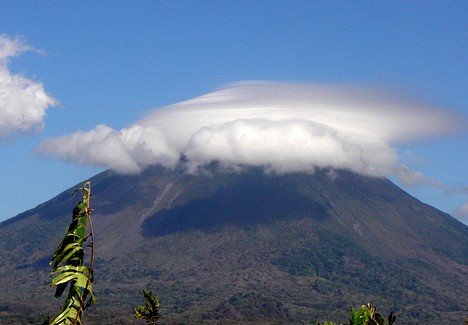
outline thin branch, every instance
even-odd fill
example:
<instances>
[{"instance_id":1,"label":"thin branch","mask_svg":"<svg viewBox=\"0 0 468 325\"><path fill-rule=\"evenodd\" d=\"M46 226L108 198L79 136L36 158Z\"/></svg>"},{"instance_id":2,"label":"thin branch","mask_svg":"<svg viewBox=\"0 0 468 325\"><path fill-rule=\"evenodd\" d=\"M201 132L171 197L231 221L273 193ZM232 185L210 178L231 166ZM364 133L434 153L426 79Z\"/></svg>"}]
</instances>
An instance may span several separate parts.
<instances>
[{"instance_id":1,"label":"thin branch","mask_svg":"<svg viewBox=\"0 0 468 325\"><path fill-rule=\"evenodd\" d=\"M86 211L88 218L90 230L90 234L87 237L91 236L91 254L89 270L89 274L80 303L80 305L77 311L77 314L74 320L73 325L77 325L81 314L83 311L83 307L87 297L89 291L87 290L89 285L91 282L90 278L92 278L94 261L94 234L91 215L92 209L90 209L91 188L90 181L87 181L83 187L83 199L86 203L87 209ZM86 184L88 187L86 188Z\"/></svg>"}]
</instances>

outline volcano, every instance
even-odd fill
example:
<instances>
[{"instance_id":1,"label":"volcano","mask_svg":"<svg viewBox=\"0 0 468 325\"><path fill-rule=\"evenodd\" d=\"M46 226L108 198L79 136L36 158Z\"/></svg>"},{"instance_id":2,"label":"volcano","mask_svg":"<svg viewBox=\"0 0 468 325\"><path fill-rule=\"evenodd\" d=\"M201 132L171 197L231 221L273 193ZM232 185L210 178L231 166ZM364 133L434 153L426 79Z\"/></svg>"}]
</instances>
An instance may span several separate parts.
<instances>
[{"instance_id":1,"label":"volcano","mask_svg":"<svg viewBox=\"0 0 468 325\"><path fill-rule=\"evenodd\" d=\"M161 324L305 324L328 320L338 322L346 320L350 307L373 302L385 315L392 310L397 314L397 324L461 324L468 312L468 228L453 217L415 199L387 179L363 176L344 170L321 169L309 174L299 173L273 174L258 167L228 172L213 165L194 174L157 167L150 168L137 175L122 175L106 171L91 178L96 257L94 289L98 300L84 316L85 324L140 324L132 318L133 308L143 303L139 289L152 289L161 299ZM77 185L50 200L0 224L0 319L2 324L39 324L46 312L55 313L61 303L53 298L53 289L44 287L50 280L48 262L71 220L71 212L77 200L72 194Z\"/></svg>"}]
</instances>

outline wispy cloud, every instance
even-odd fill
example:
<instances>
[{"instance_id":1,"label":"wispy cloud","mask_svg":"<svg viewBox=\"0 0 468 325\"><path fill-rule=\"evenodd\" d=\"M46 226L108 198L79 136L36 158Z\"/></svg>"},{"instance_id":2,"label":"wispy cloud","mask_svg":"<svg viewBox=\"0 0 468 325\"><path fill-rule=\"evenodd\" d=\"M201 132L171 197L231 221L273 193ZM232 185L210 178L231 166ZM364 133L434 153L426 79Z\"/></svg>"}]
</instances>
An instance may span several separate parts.
<instances>
[{"instance_id":1,"label":"wispy cloud","mask_svg":"<svg viewBox=\"0 0 468 325\"><path fill-rule=\"evenodd\" d=\"M453 212L452 215L458 219L465 224L468 225L468 202L465 202L465 203Z\"/></svg>"},{"instance_id":2,"label":"wispy cloud","mask_svg":"<svg viewBox=\"0 0 468 325\"><path fill-rule=\"evenodd\" d=\"M441 136L467 130L467 120L455 112L423 104L392 92L366 88L324 85L260 82L244 82L231 85L223 89L183 102L155 110L145 118L126 128L117 131L101 124L89 132L80 131L72 134L46 140L37 147L38 152L81 164L97 165L113 169L122 173L136 173L150 165L158 164L168 167L175 167L182 159L192 169L214 161L228 167L251 165L261 166L281 172L302 171L311 172L318 167L345 168L361 174L379 176L397 175L408 184L427 182L437 186L437 182L400 165L395 145L399 143Z\"/></svg>"},{"instance_id":3,"label":"wispy cloud","mask_svg":"<svg viewBox=\"0 0 468 325\"><path fill-rule=\"evenodd\" d=\"M451 195L453 194L464 195L468 197L468 185L462 184L457 184L453 186L445 189L445 194Z\"/></svg>"},{"instance_id":4,"label":"wispy cloud","mask_svg":"<svg viewBox=\"0 0 468 325\"><path fill-rule=\"evenodd\" d=\"M446 190L446 186L435 179L425 175L418 171L413 170L408 167L404 165L400 165L395 168L395 175L402 184L408 187L429 186L441 190Z\"/></svg>"},{"instance_id":5,"label":"wispy cloud","mask_svg":"<svg viewBox=\"0 0 468 325\"><path fill-rule=\"evenodd\" d=\"M38 51L28 45L21 37L12 38L2 33L0 36L0 138L10 137L17 133L28 133L40 131L43 127L43 121L47 108L57 104L57 101L45 92L43 85L39 82L27 78L21 75L11 73L7 67L11 59L26 51Z\"/></svg>"}]
</instances>

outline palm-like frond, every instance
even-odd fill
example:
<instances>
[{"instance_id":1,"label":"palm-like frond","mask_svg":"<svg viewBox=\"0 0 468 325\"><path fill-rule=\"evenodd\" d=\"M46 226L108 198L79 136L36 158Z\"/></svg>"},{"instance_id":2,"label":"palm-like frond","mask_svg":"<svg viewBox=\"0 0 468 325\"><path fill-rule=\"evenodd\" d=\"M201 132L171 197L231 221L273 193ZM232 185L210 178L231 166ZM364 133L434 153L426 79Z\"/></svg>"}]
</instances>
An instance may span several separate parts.
<instances>
[{"instance_id":1,"label":"palm-like frond","mask_svg":"<svg viewBox=\"0 0 468 325\"><path fill-rule=\"evenodd\" d=\"M91 219L90 216L90 199L91 193L90 182L86 182L82 188L76 189L82 191L82 199L73 210L73 214L72 221L64 238L56 250L50 263L53 267L51 274L52 280L49 286L57 286L55 296L59 298L68 286L69 288L68 295L60 312L51 320L49 320L49 325L81 325L81 313L95 301L92 287L93 275L94 244ZM84 245L88 237L91 237L91 259L89 267L84 265ZM89 235L85 235L88 225L88 220L91 231Z\"/></svg>"},{"instance_id":2,"label":"palm-like frond","mask_svg":"<svg viewBox=\"0 0 468 325\"><path fill-rule=\"evenodd\" d=\"M142 293L146 300L145 305L135 308L135 312L134 317L139 318L145 320L147 324L156 324L159 318L159 301L158 297L154 295L152 291L142 289Z\"/></svg>"}]
</instances>

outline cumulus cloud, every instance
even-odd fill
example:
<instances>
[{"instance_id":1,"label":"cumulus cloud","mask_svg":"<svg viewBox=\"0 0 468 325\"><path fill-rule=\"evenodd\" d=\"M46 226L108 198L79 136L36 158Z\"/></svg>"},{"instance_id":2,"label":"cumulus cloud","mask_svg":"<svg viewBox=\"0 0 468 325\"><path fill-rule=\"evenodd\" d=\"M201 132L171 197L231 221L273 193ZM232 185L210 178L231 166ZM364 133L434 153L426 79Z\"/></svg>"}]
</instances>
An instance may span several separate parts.
<instances>
[{"instance_id":1,"label":"cumulus cloud","mask_svg":"<svg viewBox=\"0 0 468 325\"><path fill-rule=\"evenodd\" d=\"M248 165L260 166L280 172L304 171L311 172L320 167L343 168L366 175L379 176L398 175L409 184L432 181L406 167L399 166L395 147L397 143L446 135L467 130L467 121L456 113L410 100L398 94L374 89L343 86L262 82L244 82L231 85L220 90L186 101L152 111L148 116L124 129L115 130L101 124L91 131L82 131L56 138L47 139L36 148L39 152L82 164L103 166L124 173L136 173L150 165L158 164L171 168L182 162L194 169L214 161L231 168Z\"/></svg>"},{"instance_id":2,"label":"cumulus cloud","mask_svg":"<svg viewBox=\"0 0 468 325\"><path fill-rule=\"evenodd\" d=\"M57 104L57 101L46 93L42 84L36 81L28 79L23 76L11 73L8 68L8 64L11 59L24 52L34 50L33 48L26 44L22 38L12 38L2 33L0 36L0 138L8 137L16 133L27 133L40 131L43 127L43 121L47 108Z\"/></svg>"}]
</instances>

